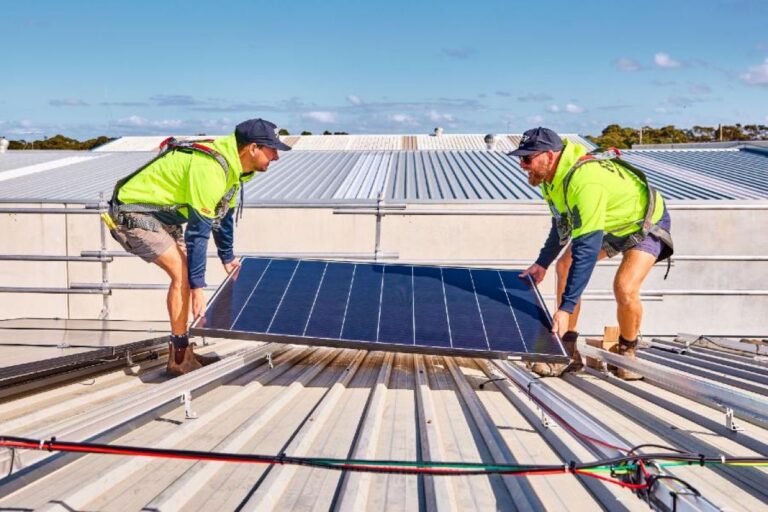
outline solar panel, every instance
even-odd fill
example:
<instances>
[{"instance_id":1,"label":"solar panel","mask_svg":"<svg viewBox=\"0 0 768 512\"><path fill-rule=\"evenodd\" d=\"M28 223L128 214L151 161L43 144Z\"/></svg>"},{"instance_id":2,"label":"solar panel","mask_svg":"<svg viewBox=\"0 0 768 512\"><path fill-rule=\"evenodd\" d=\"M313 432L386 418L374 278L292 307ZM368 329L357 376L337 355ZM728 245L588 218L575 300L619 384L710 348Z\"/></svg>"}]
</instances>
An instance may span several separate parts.
<instances>
[{"instance_id":1,"label":"solar panel","mask_svg":"<svg viewBox=\"0 0 768 512\"><path fill-rule=\"evenodd\" d=\"M564 361L567 357L559 339L551 333L551 318L536 287L530 279L519 279L519 271L487 269L288 259L244 258L239 271L229 276L210 301L205 315L194 324L191 333L197 335L298 344L494 358L520 358L524 360Z\"/></svg>"}]
</instances>

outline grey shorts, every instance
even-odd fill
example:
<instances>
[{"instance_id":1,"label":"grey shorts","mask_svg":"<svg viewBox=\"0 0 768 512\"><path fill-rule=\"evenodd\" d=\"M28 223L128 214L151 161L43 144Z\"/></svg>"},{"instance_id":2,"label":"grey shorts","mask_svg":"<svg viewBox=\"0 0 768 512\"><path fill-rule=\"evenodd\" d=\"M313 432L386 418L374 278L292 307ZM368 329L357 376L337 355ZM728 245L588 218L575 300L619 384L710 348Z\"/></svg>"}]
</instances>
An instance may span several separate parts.
<instances>
[{"instance_id":1,"label":"grey shorts","mask_svg":"<svg viewBox=\"0 0 768 512\"><path fill-rule=\"evenodd\" d=\"M132 213L131 216L142 218L150 218L159 228L157 232L137 227L128 228L119 224L112 234L113 238L128 252L137 256L146 262L152 263L171 246L175 244L186 254L186 248L183 229L181 225L171 225L165 224L148 215Z\"/></svg>"},{"instance_id":2,"label":"grey shorts","mask_svg":"<svg viewBox=\"0 0 768 512\"><path fill-rule=\"evenodd\" d=\"M631 249L643 251L650 254L658 258L662 251L664 243L651 233L645 239L633 247ZM666 208L661 218L656 224L667 231L671 233L671 218Z\"/></svg>"}]
</instances>

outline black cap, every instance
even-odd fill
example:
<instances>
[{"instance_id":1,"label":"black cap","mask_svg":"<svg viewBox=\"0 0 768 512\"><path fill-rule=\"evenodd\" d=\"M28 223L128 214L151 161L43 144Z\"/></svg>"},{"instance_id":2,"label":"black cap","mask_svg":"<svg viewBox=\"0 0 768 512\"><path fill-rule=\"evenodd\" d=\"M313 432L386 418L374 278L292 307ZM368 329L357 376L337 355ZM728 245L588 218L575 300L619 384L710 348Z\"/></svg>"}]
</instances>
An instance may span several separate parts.
<instances>
[{"instance_id":1,"label":"black cap","mask_svg":"<svg viewBox=\"0 0 768 512\"><path fill-rule=\"evenodd\" d=\"M260 119L251 119L238 124L235 129L235 135L238 144L255 143L262 146L266 146L278 150L287 151L291 150L291 147L281 142L276 133L277 126L273 123L259 118Z\"/></svg>"},{"instance_id":2,"label":"black cap","mask_svg":"<svg viewBox=\"0 0 768 512\"><path fill-rule=\"evenodd\" d=\"M561 151L564 145L560 137L553 131L547 128L539 127L526 131L523 135L520 142L519 147L515 150L506 154L513 156L522 156L534 154L547 151Z\"/></svg>"}]
</instances>

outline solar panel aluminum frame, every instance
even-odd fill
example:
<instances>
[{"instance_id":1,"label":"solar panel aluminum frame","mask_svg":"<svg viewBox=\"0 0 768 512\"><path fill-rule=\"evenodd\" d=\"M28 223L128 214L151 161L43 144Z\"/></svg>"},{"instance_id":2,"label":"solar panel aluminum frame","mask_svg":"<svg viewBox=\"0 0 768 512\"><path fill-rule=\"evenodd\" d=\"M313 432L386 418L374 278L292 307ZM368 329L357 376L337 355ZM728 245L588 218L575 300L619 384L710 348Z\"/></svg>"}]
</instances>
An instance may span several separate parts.
<instances>
[{"instance_id":1,"label":"solar panel aluminum frame","mask_svg":"<svg viewBox=\"0 0 768 512\"><path fill-rule=\"evenodd\" d=\"M570 358L565 351L562 341L556 333L552 335L563 355L554 354L460 348L353 340L280 334L275 334L200 327L206 317L195 319L189 330L190 335L195 336L277 343L294 345L360 349L372 351L388 351L419 354L511 360L527 362L568 363ZM526 277L530 284L538 306L544 311L547 321L545 328L552 329L552 317L537 286L530 276ZM316 258L302 258L298 261L313 261L355 264L368 264L372 263L350 260L332 260ZM210 306L235 276L231 273L224 280L208 302ZM397 262L400 264L414 267L453 268L458 267L419 264L415 265L404 262ZM487 267L478 267L470 269L485 270L501 270ZM393 263L378 262L384 265ZM285 258L269 258L275 260Z\"/></svg>"}]
</instances>

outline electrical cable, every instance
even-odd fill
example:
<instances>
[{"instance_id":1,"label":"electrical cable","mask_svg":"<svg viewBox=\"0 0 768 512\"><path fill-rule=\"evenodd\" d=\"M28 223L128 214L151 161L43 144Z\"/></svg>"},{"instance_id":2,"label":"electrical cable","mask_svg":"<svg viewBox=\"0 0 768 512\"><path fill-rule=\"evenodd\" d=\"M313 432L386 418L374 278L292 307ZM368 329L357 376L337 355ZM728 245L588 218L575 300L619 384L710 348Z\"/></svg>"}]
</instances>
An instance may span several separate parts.
<instances>
[{"instance_id":1,"label":"electrical cable","mask_svg":"<svg viewBox=\"0 0 768 512\"><path fill-rule=\"evenodd\" d=\"M283 453L276 455L246 454L166 449L58 441L54 436L49 440L7 436L0 438L0 447L82 453L151 457L203 461L268 464L296 465L346 471L357 471L377 473L446 475L485 475L496 474L510 476L535 476L573 473L594 478L635 490L646 489L652 484L652 478L659 475L649 475L643 483L625 482L597 474L606 471L626 471L643 467L645 460L664 460L676 465L715 464L768 465L768 457L742 457L728 459L722 456L714 457L692 454L666 453L649 454L638 457L621 457L585 463L571 463L563 465L513 465L458 462L438 462L320 458L287 456Z\"/></svg>"}]
</instances>

